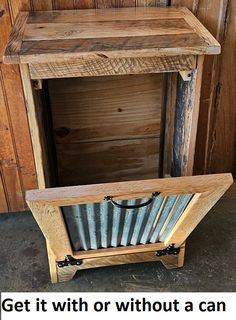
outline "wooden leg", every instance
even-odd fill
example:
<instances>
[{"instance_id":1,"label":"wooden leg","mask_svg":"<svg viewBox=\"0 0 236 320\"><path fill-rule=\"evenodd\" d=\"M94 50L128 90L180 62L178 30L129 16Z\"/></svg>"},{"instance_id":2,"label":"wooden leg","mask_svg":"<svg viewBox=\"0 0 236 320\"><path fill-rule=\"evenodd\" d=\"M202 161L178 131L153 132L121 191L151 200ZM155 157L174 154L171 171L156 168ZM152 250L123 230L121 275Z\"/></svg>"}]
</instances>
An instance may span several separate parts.
<instances>
[{"instance_id":1,"label":"wooden leg","mask_svg":"<svg viewBox=\"0 0 236 320\"><path fill-rule=\"evenodd\" d=\"M79 269L79 266L67 266L69 267L58 268L57 266L57 272L58 282L64 282L72 280L76 273Z\"/></svg>"},{"instance_id":2,"label":"wooden leg","mask_svg":"<svg viewBox=\"0 0 236 320\"><path fill-rule=\"evenodd\" d=\"M197 67L191 74L191 79L185 82L179 74L177 81L177 90L175 112L174 128L173 151L171 176L192 175L193 169L194 158L197 129L199 109L200 97L201 84L203 65L204 57L199 55L197 62Z\"/></svg>"},{"instance_id":3,"label":"wooden leg","mask_svg":"<svg viewBox=\"0 0 236 320\"><path fill-rule=\"evenodd\" d=\"M161 261L166 268L167 269L172 269L182 267L184 264L185 246L185 242L180 248L180 251L178 255L167 255L162 257L164 258L161 258Z\"/></svg>"},{"instance_id":4,"label":"wooden leg","mask_svg":"<svg viewBox=\"0 0 236 320\"><path fill-rule=\"evenodd\" d=\"M50 247L48 243L49 242L46 242L47 246L48 259L49 265L50 274L52 283L63 282L67 281L72 280L72 279L79 268L77 267L79 266L71 266L60 268L57 267L55 256Z\"/></svg>"},{"instance_id":5,"label":"wooden leg","mask_svg":"<svg viewBox=\"0 0 236 320\"><path fill-rule=\"evenodd\" d=\"M51 279L52 284L53 283L57 283L58 281L57 269L55 257L48 243L48 241L46 241L48 257L49 267Z\"/></svg>"}]
</instances>

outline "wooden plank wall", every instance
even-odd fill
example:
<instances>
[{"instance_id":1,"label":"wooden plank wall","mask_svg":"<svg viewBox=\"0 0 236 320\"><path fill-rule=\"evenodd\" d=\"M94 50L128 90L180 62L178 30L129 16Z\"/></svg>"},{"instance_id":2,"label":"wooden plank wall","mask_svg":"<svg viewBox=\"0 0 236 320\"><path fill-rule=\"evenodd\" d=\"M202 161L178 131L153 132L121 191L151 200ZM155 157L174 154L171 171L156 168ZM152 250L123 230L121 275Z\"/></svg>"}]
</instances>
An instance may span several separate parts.
<instances>
[{"instance_id":1,"label":"wooden plank wall","mask_svg":"<svg viewBox=\"0 0 236 320\"><path fill-rule=\"evenodd\" d=\"M236 32L236 22L234 18L236 13L236 0L216 0L212 1L204 0L107 0L0 0L0 127L0 211L13 211L25 209L24 196L24 190L37 187L31 142L22 90L22 86L18 66L2 65L1 57L11 26L19 10L40 10L86 8L98 8L132 6L164 6L168 5L183 6L189 7L222 44L222 55L218 57L207 57L204 66L204 70L199 124L195 162L195 173L235 172L236 116L236 91L235 87L236 77L236 46L235 42Z\"/></svg>"},{"instance_id":2,"label":"wooden plank wall","mask_svg":"<svg viewBox=\"0 0 236 320\"><path fill-rule=\"evenodd\" d=\"M0 211L11 211L24 210L26 206L24 200L24 191L30 188L37 186L31 143L25 106L20 75L18 66L14 65L2 65L2 55L8 35L11 29L11 24L15 17L20 7L18 1L11 1L11 4L5 0L1 0L0 3L0 61L0 149Z\"/></svg>"}]
</instances>

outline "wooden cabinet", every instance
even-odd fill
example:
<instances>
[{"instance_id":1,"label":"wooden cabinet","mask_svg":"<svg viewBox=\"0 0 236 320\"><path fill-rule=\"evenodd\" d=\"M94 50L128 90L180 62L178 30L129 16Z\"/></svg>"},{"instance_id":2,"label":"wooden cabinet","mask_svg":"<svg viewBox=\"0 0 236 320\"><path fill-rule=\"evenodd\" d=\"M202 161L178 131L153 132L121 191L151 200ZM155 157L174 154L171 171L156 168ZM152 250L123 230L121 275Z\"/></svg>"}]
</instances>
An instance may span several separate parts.
<instances>
[{"instance_id":1,"label":"wooden cabinet","mask_svg":"<svg viewBox=\"0 0 236 320\"><path fill-rule=\"evenodd\" d=\"M183 262L185 239L232 182L230 175L200 177L156 179L165 176L192 176L199 109L200 93L204 55L220 54L220 45L187 8L122 8L114 9L63 11L21 12L17 18L4 55L4 62L19 64L21 72L31 132L39 190L27 192L27 201L47 241L52 280L59 281L70 279L76 270L86 267L161 259L168 266L181 266ZM168 95L161 95L156 87L157 79L166 76ZM113 211L111 205L128 211L124 214L115 212L109 215L108 211ZM101 229L102 221L107 225L106 232ZM64 87L59 85L62 78L66 78ZM117 235L108 236L109 230ZM122 232L121 238L118 242L118 234ZM84 218L79 212L85 211ZM79 233L72 233L75 228ZM121 227L120 219L124 220ZM106 239L101 239L107 233ZM87 262L81 265L83 259ZM55 186L59 189L49 188Z\"/></svg>"},{"instance_id":2,"label":"wooden cabinet","mask_svg":"<svg viewBox=\"0 0 236 320\"><path fill-rule=\"evenodd\" d=\"M143 178L155 178L165 175L192 175L199 109L200 92L204 55L220 53L220 45L187 8L121 8L120 9L34 12L20 12L10 37L4 56L4 63L16 63L20 65L30 125L39 188L55 185L70 185L128 180ZM49 152L52 148L48 144L50 133L45 132L45 119L50 112L56 153L58 180L53 184L50 180L50 174L56 165L50 165ZM155 84L163 74L168 77L168 95L164 96L160 87L155 92ZM48 87L50 100L43 115L42 97L35 88L36 83L36 89ZM61 89L58 84L61 78L66 78ZM62 101L66 92L67 100Z\"/></svg>"}]
</instances>

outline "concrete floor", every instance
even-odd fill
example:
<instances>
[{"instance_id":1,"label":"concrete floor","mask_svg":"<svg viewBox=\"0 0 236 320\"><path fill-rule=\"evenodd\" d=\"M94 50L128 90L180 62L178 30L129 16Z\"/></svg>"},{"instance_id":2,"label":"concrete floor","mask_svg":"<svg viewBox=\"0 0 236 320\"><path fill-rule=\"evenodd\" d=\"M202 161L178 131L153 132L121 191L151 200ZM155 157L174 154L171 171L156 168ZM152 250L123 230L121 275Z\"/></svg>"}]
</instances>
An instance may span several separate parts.
<instances>
[{"instance_id":1,"label":"concrete floor","mask_svg":"<svg viewBox=\"0 0 236 320\"><path fill-rule=\"evenodd\" d=\"M27 213L0 214L0 291L132 291L154 291L158 292L179 291L236 291L236 260L235 256L236 242L236 199L226 199L220 201L200 224L188 239L187 245L185 266L181 269L167 270L159 262L127 265L85 270L81 271L71 282L56 284L50 284L49 274L44 239L30 212Z\"/></svg>"}]
</instances>

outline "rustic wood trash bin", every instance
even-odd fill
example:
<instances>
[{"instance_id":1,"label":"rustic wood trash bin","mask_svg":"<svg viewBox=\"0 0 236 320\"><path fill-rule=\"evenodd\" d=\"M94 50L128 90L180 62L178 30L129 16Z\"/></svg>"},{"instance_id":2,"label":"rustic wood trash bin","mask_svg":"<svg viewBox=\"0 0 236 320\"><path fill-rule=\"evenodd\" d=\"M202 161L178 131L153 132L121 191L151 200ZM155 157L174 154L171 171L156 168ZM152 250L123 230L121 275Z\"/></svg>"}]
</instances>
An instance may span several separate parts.
<instances>
[{"instance_id":1,"label":"rustic wood trash bin","mask_svg":"<svg viewBox=\"0 0 236 320\"><path fill-rule=\"evenodd\" d=\"M199 101L204 54L220 54L220 45L187 8L125 8L115 9L20 12L11 33L4 56L4 63L14 63L20 66L31 134L39 189L26 192L27 202L46 239L52 282L71 280L77 270L109 265L161 260L167 268L182 266L184 261L185 240L209 210L232 183L231 174L222 174L192 177L192 173L199 107Z\"/></svg>"}]
</instances>

